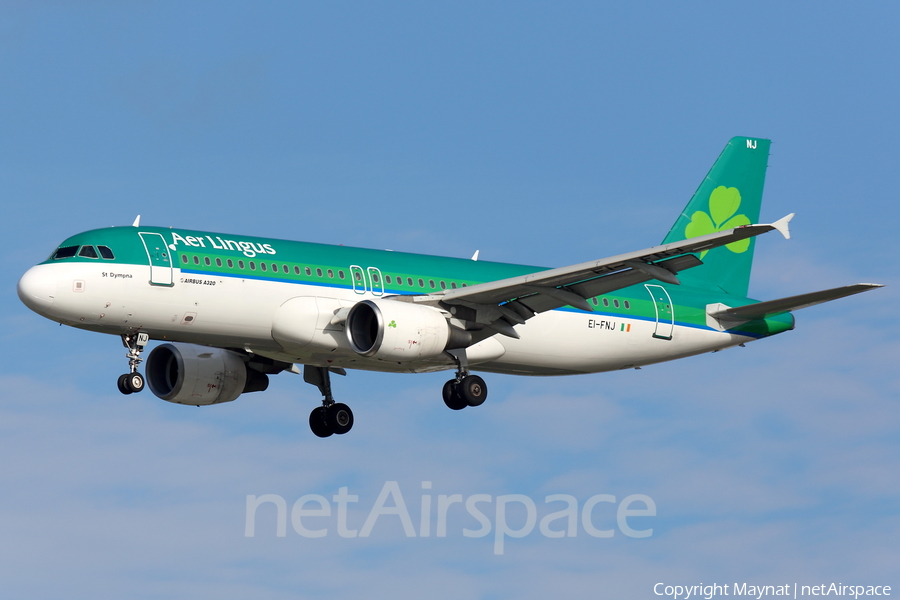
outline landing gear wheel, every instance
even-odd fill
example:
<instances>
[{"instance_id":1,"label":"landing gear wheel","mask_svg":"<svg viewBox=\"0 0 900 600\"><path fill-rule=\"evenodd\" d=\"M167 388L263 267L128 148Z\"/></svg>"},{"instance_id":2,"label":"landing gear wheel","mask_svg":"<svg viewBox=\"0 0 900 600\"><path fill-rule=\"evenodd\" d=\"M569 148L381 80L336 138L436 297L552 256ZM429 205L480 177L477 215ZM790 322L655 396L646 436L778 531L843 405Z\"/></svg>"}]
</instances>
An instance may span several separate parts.
<instances>
[{"instance_id":1,"label":"landing gear wheel","mask_svg":"<svg viewBox=\"0 0 900 600\"><path fill-rule=\"evenodd\" d=\"M119 376L117 383L118 390L123 394L126 395L133 393L128 384L128 379L132 376L129 374L124 374Z\"/></svg>"},{"instance_id":2,"label":"landing gear wheel","mask_svg":"<svg viewBox=\"0 0 900 600\"><path fill-rule=\"evenodd\" d=\"M326 422L325 414L326 410L324 406L314 408L311 413L309 419L310 430L318 437L323 438L331 436L333 433Z\"/></svg>"},{"instance_id":3,"label":"landing gear wheel","mask_svg":"<svg viewBox=\"0 0 900 600\"><path fill-rule=\"evenodd\" d=\"M145 383L143 376L139 373L135 372L126 376L126 385L131 393L136 393L141 391L144 389Z\"/></svg>"},{"instance_id":4,"label":"landing gear wheel","mask_svg":"<svg viewBox=\"0 0 900 600\"><path fill-rule=\"evenodd\" d=\"M340 435L346 433L352 428L354 420L352 412L346 404L340 403L335 403L325 409L325 420L330 430L334 433Z\"/></svg>"},{"instance_id":5,"label":"landing gear wheel","mask_svg":"<svg viewBox=\"0 0 900 600\"><path fill-rule=\"evenodd\" d=\"M353 413L347 405L342 403L335 403L331 391L330 372L345 375L345 371L340 368L320 367L305 365L303 371L304 381L317 387L324 397L321 406L314 409L310 415L309 424L314 434L319 437L327 437L333 434L341 435L348 432L352 427L354 422Z\"/></svg>"},{"instance_id":6,"label":"landing gear wheel","mask_svg":"<svg viewBox=\"0 0 900 600\"><path fill-rule=\"evenodd\" d=\"M449 409L454 410L460 410L468 406L467 402L459 395L459 387L455 379L451 379L444 384L442 392L444 402Z\"/></svg>"},{"instance_id":7,"label":"landing gear wheel","mask_svg":"<svg viewBox=\"0 0 900 600\"><path fill-rule=\"evenodd\" d=\"M117 381L117 387L122 394L129 394L139 392L143 390L145 385L145 381L142 375L137 370L142 360L140 356L149 340L149 334L144 332L131 332L126 334L121 335L123 346L129 350L126 356L129 360L130 372L119 377Z\"/></svg>"},{"instance_id":8,"label":"landing gear wheel","mask_svg":"<svg viewBox=\"0 0 900 600\"><path fill-rule=\"evenodd\" d=\"M486 384L482 378L476 375L468 375L462 379L458 386L459 395L465 402L469 406L479 406L487 399L487 388Z\"/></svg>"}]
</instances>

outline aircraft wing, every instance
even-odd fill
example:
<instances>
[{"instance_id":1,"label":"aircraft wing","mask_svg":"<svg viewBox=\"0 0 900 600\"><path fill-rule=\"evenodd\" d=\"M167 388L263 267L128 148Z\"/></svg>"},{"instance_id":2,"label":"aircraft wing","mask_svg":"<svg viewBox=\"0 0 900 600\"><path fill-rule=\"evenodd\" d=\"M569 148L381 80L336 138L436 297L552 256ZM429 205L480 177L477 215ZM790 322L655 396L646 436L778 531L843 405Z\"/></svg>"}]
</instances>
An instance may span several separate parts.
<instances>
[{"instance_id":1,"label":"aircraft wing","mask_svg":"<svg viewBox=\"0 0 900 600\"><path fill-rule=\"evenodd\" d=\"M884 286L880 284L859 283L858 284L820 291L732 308L725 308L708 314L716 319L740 321L760 319L816 305L822 303L871 290Z\"/></svg>"},{"instance_id":2,"label":"aircraft wing","mask_svg":"<svg viewBox=\"0 0 900 600\"><path fill-rule=\"evenodd\" d=\"M417 298L417 301L436 300L462 318L486 325L505 335L519 337L511 325L521 324L536 314L568 305L587 311L593 310L586 299L654 279L673 284L679 284L676 273L703 263L693 254L776 230L789 237L788 225L793 213L772 224L748 225L608 258L465 287Z\"/></svg>"}]
</instances>

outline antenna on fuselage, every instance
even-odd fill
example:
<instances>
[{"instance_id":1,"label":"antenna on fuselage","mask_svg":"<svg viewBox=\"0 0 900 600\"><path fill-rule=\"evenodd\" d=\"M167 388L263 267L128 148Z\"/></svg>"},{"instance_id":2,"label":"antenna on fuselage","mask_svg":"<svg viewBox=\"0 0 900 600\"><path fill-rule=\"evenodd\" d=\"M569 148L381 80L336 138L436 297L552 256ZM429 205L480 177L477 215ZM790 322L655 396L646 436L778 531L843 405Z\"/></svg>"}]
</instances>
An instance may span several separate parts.
<instances>
[{"instance_id":1,"label":"antenna on fuselage","mask_svg":"<svg viewBox=\"0 0 900 600\"><path fill-rule=\"evenodd\" d=\"M139 215L138 214L132 225L134 227L139 227L140 225L140 220L141 216Z\"/></svg>"}]
</instances>

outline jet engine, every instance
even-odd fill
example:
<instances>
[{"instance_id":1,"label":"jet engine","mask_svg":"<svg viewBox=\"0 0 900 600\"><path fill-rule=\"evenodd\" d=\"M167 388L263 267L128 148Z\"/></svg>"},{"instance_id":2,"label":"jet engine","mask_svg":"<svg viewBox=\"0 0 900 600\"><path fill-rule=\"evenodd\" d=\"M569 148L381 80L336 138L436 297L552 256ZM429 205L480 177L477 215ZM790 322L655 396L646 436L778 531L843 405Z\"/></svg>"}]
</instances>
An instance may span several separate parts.
<instances>
[{"instance_id":1,"label":"jet engine","mask_svg":"<svg viewBox=\"0 0 900 600\"><path fill-rule=\"evenodd\" d=\"M240 354L233 351L181 343L165 343L153 349L147 358L145 371L148 384L153 394L162 399L170 402L189 405L206 405L234 401L241 393L266 390L268 384L268 376L249 367Z\"/></svg>"},{"instance_id":2,"label":"jet engine","mask_svg":"<svg viewBox=\"0 0 900 600\"><path fill-rule=\"evenodd\" d=\"M472 342L471 333L451 326L443 313L436 308L393 300L378 299L361 301L353 306L348 314L345 325L347 338L353 350L363 356L383 360L403 362L411 360L433 358L449 349L466 347Z\"/></svg>"}]
</instances>

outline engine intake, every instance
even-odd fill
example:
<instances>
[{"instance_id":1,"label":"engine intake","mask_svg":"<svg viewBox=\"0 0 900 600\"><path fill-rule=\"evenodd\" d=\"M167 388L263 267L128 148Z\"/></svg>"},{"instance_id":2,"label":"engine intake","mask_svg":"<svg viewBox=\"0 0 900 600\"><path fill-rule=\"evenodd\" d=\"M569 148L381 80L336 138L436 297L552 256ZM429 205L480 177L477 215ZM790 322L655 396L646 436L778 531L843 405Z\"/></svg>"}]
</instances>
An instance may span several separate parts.
<instances>
[{"instance_id":1,"label":"engine intake","mask_svg":"<svg viewBox=\"0 0 900 600\"><path fill-rule=\"evenodd\" d=\"M352 349L360 355L372 358L399 362L436 357L448 349L465 347L472 343L471 333L451 326L443 314L435 308L405 302L382 300L363 300L352 307L346 319L345 332Z\"/></svg>"},{"instance_id":2,"label":"engine intake","mask_svg":"<svg viewBox=\"0 0 900 600\"><path fill-rule=\"evenodd\" d=\"M264 390L268 387L268 376L249 367L241 355L232 351L189 344L168 343L155 347L147 358L145 371L148 384L153 394L161 399L175 403L191 405L207 405L233 401L243 393Z\"/></svg>"}]
</instances>

